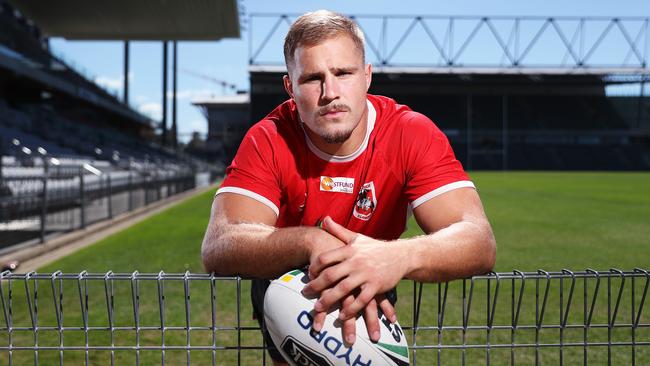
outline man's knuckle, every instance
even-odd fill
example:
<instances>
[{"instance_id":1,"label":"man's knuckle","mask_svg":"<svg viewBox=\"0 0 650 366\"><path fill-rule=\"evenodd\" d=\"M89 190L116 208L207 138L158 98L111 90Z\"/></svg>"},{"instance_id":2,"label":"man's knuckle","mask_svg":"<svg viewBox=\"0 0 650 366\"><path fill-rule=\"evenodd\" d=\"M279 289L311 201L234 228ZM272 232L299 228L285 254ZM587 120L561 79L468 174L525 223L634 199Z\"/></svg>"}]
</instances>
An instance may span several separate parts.
<instances>
[{"instance_id":1,"label":"man's knuckle","mask_svg":"<svg viewBox=\"0 0 650 366\"><path fill-rule=\"evenodd\" d=\"M353 303L355 299L352 295L347 295L349 296L346 296L343 302L343 306L346 307L347 307L352 303Z\"/></svg>"},{"instance_id":2,"label":"man's knuckle","mask_svg":"<svg viewBox=\"0 0 650 366\"><path fill-rule=\"evenodd\" d=\"M325 261L326 259L324 254L321 254L317 256L315 260L315 263L317 267L321 267L325 265Z\"/></svg>"},{"instance_id":3,"label":"man's knuckle","mask_svg":"<svg viewBox=\"0 0 650 366\"><path fill-rule=\"evenodd\" d=\"M351 292L354 288L352 284L348 281L342 281L339 285L340 288L342 292L347 293Z\"/></svg>"},{"instance_id":4,"label":"man's knuckle","mask_svg":"<svg viewBox=\"0 0 650 366\"><path fill-rule=\"evenodd\" d=\"M363 309L363 304L358 304L360 303L356 302L352 304L351 305L349 310L351 314L356 314L359 312Z\"/></svg>"},{"instance_id":5,"label":"man's knuckle","mask_svg":"<svg viewBox=\"0 0 650 366\"><path fill-rule=\"evenodd\" d=\"M359 295L358 299L359 297L360 302L362 302L366 304L370 302L373 299L374 295L369 291L364 291Z\"/></svg>"},{"instance_id":6,"label":"man's knuckle","mask_svg":"<svg viewBox=\"0 0 650 366\"><path fill-rule=\"evenodd\" d=\"M333 289L326 289L322 291L321 291L319 300L322 302L326 300L327 300L328 296L329 297L332 290Z\"/></svg>"},{"instance_id":7,"label":"man's knuckle","mask_svg":"<svg viewBox=\"0 0 650 366\"><path fill-rule=\"evenodd\" d=\"M330 269L323 271L322 275L326 282L332 282L336 279L335 274L331 269Z\"/></svg>"}]
</instances>

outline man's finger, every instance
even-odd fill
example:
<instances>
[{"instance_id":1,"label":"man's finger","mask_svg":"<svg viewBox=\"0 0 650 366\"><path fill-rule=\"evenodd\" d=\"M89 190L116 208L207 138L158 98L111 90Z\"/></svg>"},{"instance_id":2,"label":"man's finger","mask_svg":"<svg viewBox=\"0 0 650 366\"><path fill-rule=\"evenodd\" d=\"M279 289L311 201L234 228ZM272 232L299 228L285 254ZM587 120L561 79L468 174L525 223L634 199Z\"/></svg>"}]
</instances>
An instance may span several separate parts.
<instances>
[{"instance_id":1,"label":"man's finger","mask_svg":"<svg viewBox=\"0 0 650 366\"><path fill-rule=\"evenodd\" d=\"M380 308L383 313L390 322L393 323L397 322L397 317L396 312L393 305L390 302L383 294L380 294L375 297L376 301L378 301L379 305Z\"/></svg>"},{"instance_id":2,"label":"man's finger","mask_svg":"<svg viewBox=\"0 0 650 366\"><path fill-rule=\"evenodd\" d=\"M336 286L323 290L319 298L313 308L318 311L325 311L333 306L347 295L354 291L354 290L362 284L356 277L347 277L339 282ZM345 314L340 314L341 320L353 317L361 310L361 306L355 313L351 313L345 310L347 306L345 302L342 307L342 310L344 310ZM354 304L354 301L350 302Z\"/></svg>"},{"instance_id":3,"label":"man's finger","mask_svg":"<svg viewBox=\"0 0 650 366\"><path fill-rule=\"evenodd\" d=\"M303 289L303 293L306 296L313 296L328 288L332 287L344 278L349 275L351 269L349 265L344 263L339 265L329 267L325 269L317 275L311 278L307 285Z\"/></svg>"},{"instance_id":4,"label":"man's finger","mask_svg":"<svg viewBox=\"0 0 650 366\"><path fill-rule=\"evenodd\" d=\"M374 299L369 302L365 309L364 314L364 318L369 337L371 341L375 342L379 341L380 337L380 328L379 324L377 307L377 303Z\"/></svg>"},{"instance_id":5,"label":"man's finger","mask_svg":"<svg viewBox=\"0 0 650 366\"><path fill-rule=\"evenodd\" d=\"M371 286L363 286L361 291L356 297L355 301L351 303L346 304L342 307L341 311L345 316L345 318L352 316L354 316L362 310L372 301L373 301L376 294L376 290ZM341 315L340 319L344 319Z\"/></svg>"},{"instance_id":6,"label":"man's finger","mask_svg":"<svg viewBox=\"0 0 650 366\"><path fill-rule=\"evenodd\" d=\"M351 242L356 238L358 234L352 231L351 231L335 222L330 216L326 216L322 224L322 228L331 234L347 244Z\"/></svg>"},{"instance_id":7,"label":"man's finger","mask_svg":"<svg viewBox=\"0 0 650 366\"><path fill-rule=\"evenodd\" d=\"M311 261L309 266L308 273L310 279L314 279L319 276L322 271L331 266L343 261L349 257L350 255L349 247L341 247L327 252L322 253L313 259Z\"/></svg>"},{"instance_id":8,"label":"man's finger","mask_svg":"<svg viewBox=\"0 0 650 366\"><path fill-rule=\"evenodd\" d=\"M321 331L323 327L327 314L328 313L324 311L322 312L315 312L314 314L312 326L313 330L317 332Z\"/></svg>"},{"instance_id":9,"label":"man's finger","mask_svg":"<svg viewBox=\"0 0 650 366\"><path fill-rule=\"evenodd\" d=\"M353 317L344 321L343 320L343 325L342 329L344 342L349 346L353 345L356 339L356 319L357 318ZM343 306L354 301L354 295L348 295L344 300L342 304Z\"/></svg>"}]
</instances>

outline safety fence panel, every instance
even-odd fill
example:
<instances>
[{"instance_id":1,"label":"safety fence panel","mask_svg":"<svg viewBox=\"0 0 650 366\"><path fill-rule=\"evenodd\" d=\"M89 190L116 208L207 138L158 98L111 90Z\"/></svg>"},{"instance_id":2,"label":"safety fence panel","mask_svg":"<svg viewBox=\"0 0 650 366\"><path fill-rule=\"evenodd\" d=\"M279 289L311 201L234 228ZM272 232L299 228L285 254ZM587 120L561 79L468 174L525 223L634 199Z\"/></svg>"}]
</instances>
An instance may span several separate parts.
<instances>
[{"instance_id":1,"label":"safety fence panel","mask_svg":"<svg viewBox=\"0 0 650 366\"><path fill-rule=\"evenodd\" d=\"M147 365L254 365L271 363L257 323L253 318L249 297L250 281L235 277L220 277L206 274L130 273L39 273L15 274L7 271L0 274L0 365L119 365L124 364ZM439 284L425 284L403 281L398 288L398 317L409 342L411 365L650 365L650 316L646 303L650 276L647 269L634 270L534 272L495 273Z\"/></svg>"}]
</instances>

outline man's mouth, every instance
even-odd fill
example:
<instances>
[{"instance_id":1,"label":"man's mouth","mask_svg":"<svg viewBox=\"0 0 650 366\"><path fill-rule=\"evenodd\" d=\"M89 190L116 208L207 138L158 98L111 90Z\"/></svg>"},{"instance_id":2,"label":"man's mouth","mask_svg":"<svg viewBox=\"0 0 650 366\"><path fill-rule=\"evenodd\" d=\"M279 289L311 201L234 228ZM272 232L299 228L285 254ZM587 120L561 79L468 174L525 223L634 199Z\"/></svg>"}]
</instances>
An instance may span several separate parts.
<instances>
[{"instance_id":1,"label":"man's mouth","mask_svg":"<svg viewBox=\"0 0 650 366\"><path fill-rule=\"evenodd\" d=\"M334 108L322 110L319 112L320 116L332 117L336 117L340 116L346 112L348 111L348 109L338 107L340 108Z\"/></svg>"},{"instance_id":2,"label":"man's mouth","mask_svg":"<svg viewBox=\"0 0 650 366\"><path fill-rule=\"evenodd\" d=\"M337 117L343 114L346 111L340 110L332 110L334 111L330 111L323 113L325 114L321 114L321 116L330 117Z\"/></svg>"}]
</instances>

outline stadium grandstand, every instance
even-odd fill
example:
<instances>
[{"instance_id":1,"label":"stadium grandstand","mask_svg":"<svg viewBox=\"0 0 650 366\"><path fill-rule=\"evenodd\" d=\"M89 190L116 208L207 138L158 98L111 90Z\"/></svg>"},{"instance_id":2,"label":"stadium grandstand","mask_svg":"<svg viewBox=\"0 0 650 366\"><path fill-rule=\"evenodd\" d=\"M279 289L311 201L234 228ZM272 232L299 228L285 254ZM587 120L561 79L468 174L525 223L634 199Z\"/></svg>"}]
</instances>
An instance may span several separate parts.
<instances>
[{"instance_id":1,"label":"stadium grandstand","mask_svg":"<svg viewBox=\"0 0 650 366\"><path fill-rule=\"evenodd\" d=\"M49 50L48 37L59 36L75 39L142 39L146 37L163 40L215 38L215 32L192 29L193 34L183 34L153 19L125 19L124 29L118 31L89 17L79 17L78 22L89 22L83 25L57 15L47 5L16 1L0 1L0 251L12 250L16 244L36 240L44 241L49 234L81 228L90 223L107 218L188 189L221 173L224 168L177 149L175 129L170 134L171 139L165 144L166 121L154 121L129 107L127 96L122 100L101 87ZM105 8L86 8L88 12L112 21L106 14L115 14L119 7L129 4L105 4ZM62 11L72 6L77 11L84 12L83 5L70 1L51 5ZM234 26L219 32L238 35L238 25L235 21ZM129 28L129 24L144 26L145 36L139 34L143 29ZM233 8L236 16L236 4L227 2L224 9ZM196 22L197 28L206 23Z\"/></svg>"}]
</instances>

